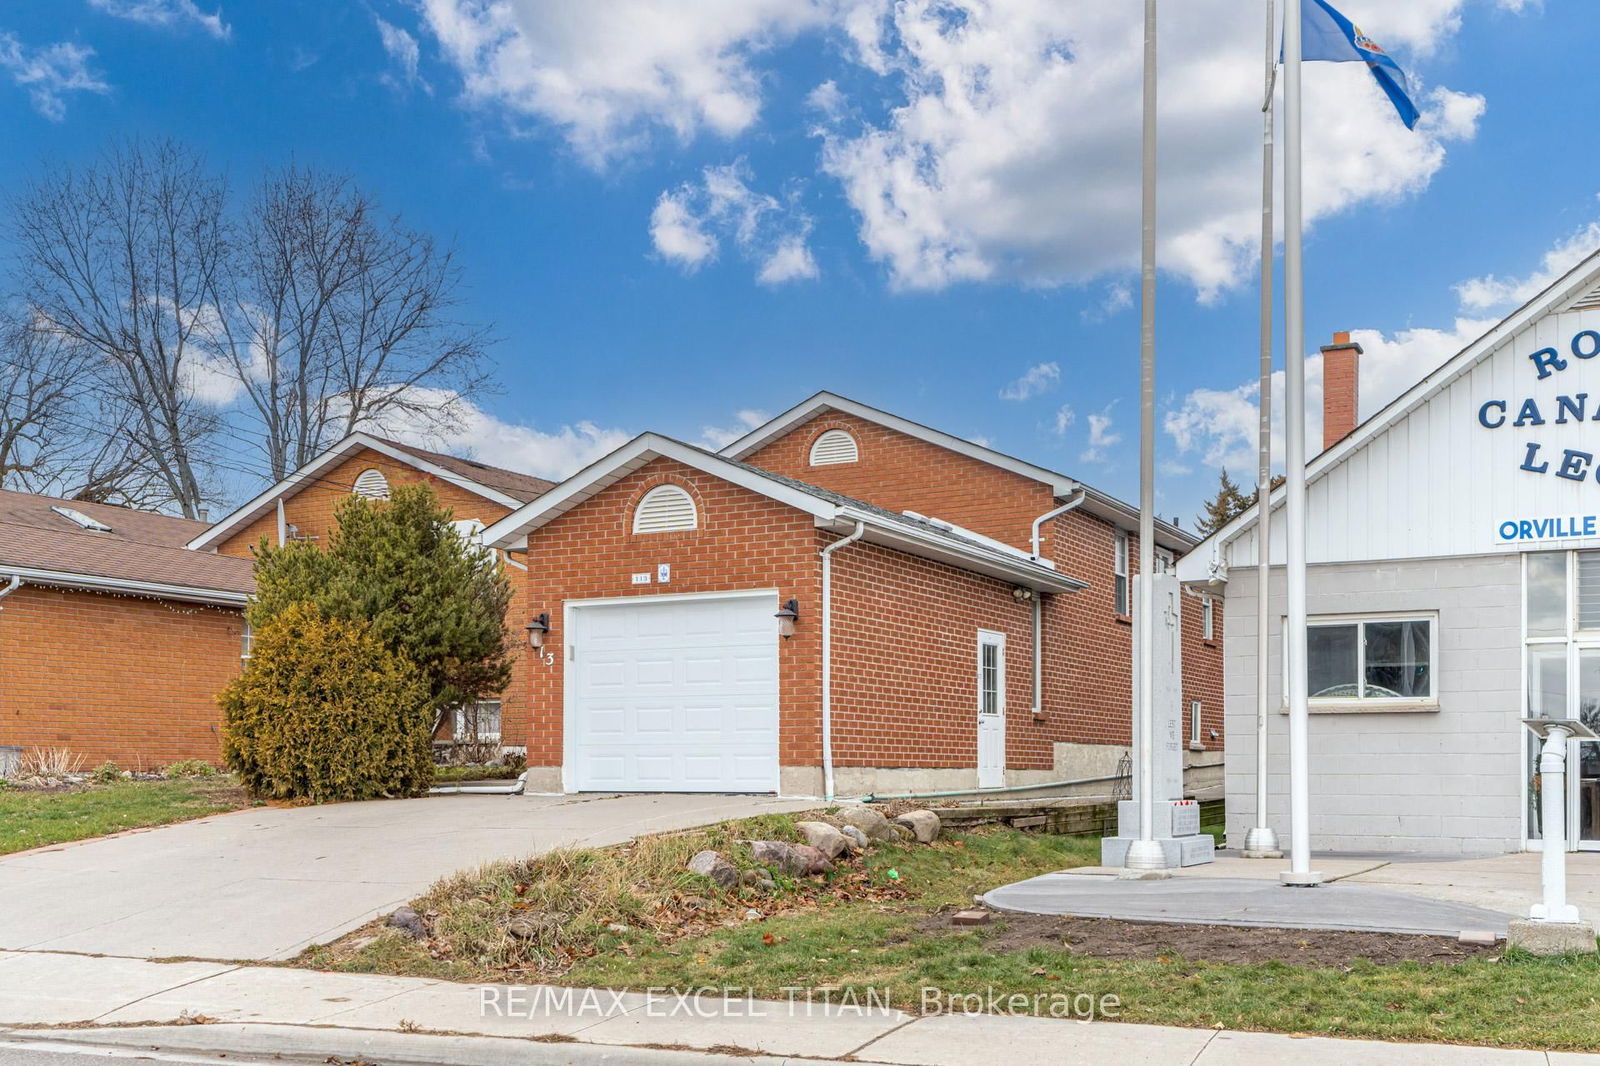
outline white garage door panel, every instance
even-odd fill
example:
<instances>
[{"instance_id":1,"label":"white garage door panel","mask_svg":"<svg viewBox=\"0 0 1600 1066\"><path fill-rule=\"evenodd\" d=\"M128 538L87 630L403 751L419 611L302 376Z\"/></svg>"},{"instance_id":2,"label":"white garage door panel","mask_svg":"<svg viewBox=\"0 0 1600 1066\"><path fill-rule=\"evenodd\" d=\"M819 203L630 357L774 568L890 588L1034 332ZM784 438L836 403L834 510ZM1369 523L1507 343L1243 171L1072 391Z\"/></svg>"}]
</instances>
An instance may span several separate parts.
<instances>
[{"instance_id":1,"label":"white garage door panel","mask_svg":"<svg viewBox=\"0 0 1600 1066\"><path fill-rule=\"evenodd\" d=\"M572 672L567 720L573 738L571 784L581 791L673 791L774 792L778 785L778 685L775 595L727 597L688 597L574 607L572 625L576 662L567 665Z\"/></svg>"}]
</instances>

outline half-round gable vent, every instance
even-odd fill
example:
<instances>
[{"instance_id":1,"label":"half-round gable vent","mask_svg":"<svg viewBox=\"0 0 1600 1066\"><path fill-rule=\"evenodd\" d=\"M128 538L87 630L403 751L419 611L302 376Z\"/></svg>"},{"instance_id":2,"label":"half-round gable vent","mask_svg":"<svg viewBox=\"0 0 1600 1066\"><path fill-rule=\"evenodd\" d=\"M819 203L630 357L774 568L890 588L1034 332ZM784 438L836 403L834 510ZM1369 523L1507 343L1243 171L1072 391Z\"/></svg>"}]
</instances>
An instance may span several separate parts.
<instances>
[{"instance_id":1,"label":"half-round gable vent","mask_svg":"<svg viewBox=\"0 0 1600 1066\"><path fill-rule=\"evenodd\" d=\"M352 490L354 494L371 499L387 500L390 494L389 484L385 476L380 470L374 468L363 471L355 480Z\"/></svg>"},{"instance_id":2,"label":"half-round gable vent","mask_svg":"<svg viewBox=\"0 0 1600 1066\"><path fill-rule=\"evenodd\" d=\"M655 533L696 529L697 525L697 512L693 498L681 487L671 484L664 484L652 489L641 498L634 513L633 533Z\"/></svg>"},{"instance_id":3,"label":"half-round gable vent","mask_svg":"<svg viewBox=\"0 0 1600 1066\"><path fill-rule=\"evenodd\" d=\"M816 439L811 448L809 462L813 466L849 463L857 462L859 455L856 440L845 430L833 429L825 432Z\"/></svg>"}]
</instances>

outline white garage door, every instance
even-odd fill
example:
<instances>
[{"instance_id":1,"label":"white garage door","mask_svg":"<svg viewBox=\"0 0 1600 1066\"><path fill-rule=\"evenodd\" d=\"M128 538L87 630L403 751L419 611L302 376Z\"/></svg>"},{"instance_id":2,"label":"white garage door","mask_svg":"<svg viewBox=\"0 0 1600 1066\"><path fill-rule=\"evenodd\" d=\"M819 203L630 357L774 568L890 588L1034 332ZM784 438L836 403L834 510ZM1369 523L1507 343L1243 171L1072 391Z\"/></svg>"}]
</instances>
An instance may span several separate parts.
<instances>
[{"instance_id":1,"label":"white garage door","mask_svg":"<svg viewBox=\"0 0 1600 1066\"><path fill-rule=\"evenodd\" d=\"M755 595L654 597L633 602L572 606L572 659L567 663L568 786L585 791L777 792L778 785L778 696L776 592Z\"/></svg>"}]
</instances>

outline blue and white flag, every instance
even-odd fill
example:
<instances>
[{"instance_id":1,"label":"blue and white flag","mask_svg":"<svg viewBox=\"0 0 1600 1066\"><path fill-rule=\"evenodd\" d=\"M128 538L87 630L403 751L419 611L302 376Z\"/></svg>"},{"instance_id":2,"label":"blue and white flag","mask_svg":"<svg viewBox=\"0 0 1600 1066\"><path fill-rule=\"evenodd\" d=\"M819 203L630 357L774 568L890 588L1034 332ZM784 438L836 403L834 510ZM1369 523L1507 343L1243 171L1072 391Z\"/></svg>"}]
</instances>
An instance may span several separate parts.
<instances>
[{"instance_id":1,"label":"blue and white flag","mask_svg":"<svg viewBox=\"0 0 1600 1066\"><path fill-rule=\"evenodd\" d=\"M1386 52L1347 18L1323 0L1303 0L1301 7L1302 60L1307 61L1364 62L1393 104L1408 129L1414 129L1419 117L1419 111L1412 99L1410 86L1406 74Z\"/></svg>"}]
</instances>

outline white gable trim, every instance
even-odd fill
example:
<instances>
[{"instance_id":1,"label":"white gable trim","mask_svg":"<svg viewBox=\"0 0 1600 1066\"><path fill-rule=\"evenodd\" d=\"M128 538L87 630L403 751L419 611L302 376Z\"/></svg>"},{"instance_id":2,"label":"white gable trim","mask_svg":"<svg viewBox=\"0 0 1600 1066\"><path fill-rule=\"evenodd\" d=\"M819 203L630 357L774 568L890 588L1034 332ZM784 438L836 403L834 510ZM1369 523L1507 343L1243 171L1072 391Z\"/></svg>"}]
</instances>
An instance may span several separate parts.
<instances>
[{"instance_id":1,"label":"white gable trim","mask_svg":"<svg viewBox=\"0 0 1600 1066\"><path fill-rule=\"evenodd\" d=\"M1043 591L1066 592L1087 587L1084 582L1054 571L1009 548L1002 550L976 543L965 545L872 512L840 504L762 474L710 452L652 433L646 432L488 528L482 535L486 544L503 549L525 549L530 534L657 458L666 457L812 515L818 527L848 532L858 520L869 529L867 540Z\"/></svg>"},{"instance_id":2,"label":"white gable trim","mask_svg":"<svg viewBox=\"0 0 1600 1066\"><path fill-rule=\"evenodd\" d=\"M1321 452L1306 465L1306 480L1308 486L1454 382L1515 334L1545 315L1565 309L1600 286L1600 251L1597 251L1423 378L1332 447ZM1253 505L1201 543L1199 547L1178 563L1180 580L1191 583L1224 576L1223 551L1230 542L1257 522L1260 503ZM1269 495L1269 508L1275 512L1284 503L1285 489L1281 488Z\"/></svg>"},{"instance_id":3,"label":"white gable trim","mask_svg":"<svg viewBox=\"0 0 1600 1066\"><path fill-rule=\"evenodd\" d=\"M208 550L240 528L266 513L278 498L292 496L306 483L316 481L321 472L364 447L426 473L442 481L514 510L523 505L523 501L498 490L483 485L359 431L345 438L299 469L237 509L184 546L192 550Z\"/></svg>"}]
</instances>

